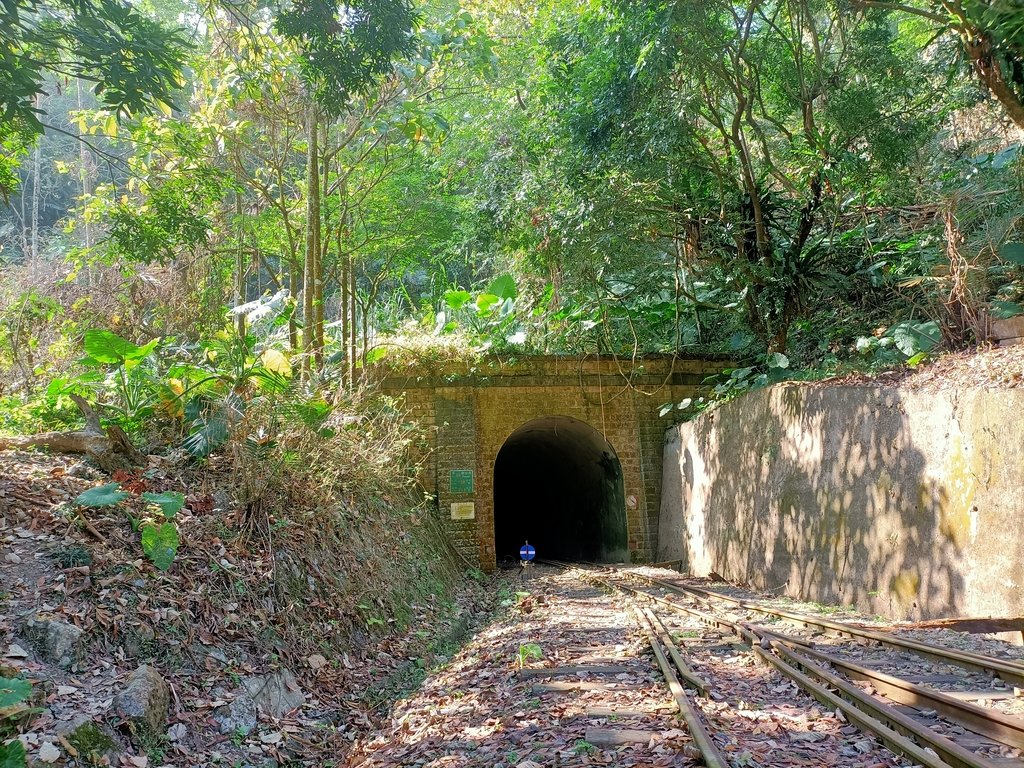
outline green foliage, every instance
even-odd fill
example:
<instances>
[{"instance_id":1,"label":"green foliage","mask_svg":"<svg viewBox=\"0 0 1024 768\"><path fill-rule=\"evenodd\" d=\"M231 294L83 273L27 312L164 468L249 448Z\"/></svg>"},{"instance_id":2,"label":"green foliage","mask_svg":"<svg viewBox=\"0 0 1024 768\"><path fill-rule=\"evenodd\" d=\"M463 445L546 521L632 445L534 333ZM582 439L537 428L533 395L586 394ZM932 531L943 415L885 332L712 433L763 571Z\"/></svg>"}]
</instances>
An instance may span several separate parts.
<instances>
[{"instance_id":1,"label":"green foliage","mask_svg":"<svg viewBox=\"0 0 1024 768\"><path fill-rule=\"evenodd\" d=\"M171 522L166 522L159 525L150 523L143 526L141 540L143 551L159 570L166 571L172 565L180 545L179 535L176 526Z\"/></svg>"},{"instance_id":2,"label":"green foliage","mask_svg":"<svg viewBox=\"0 0 1024 768\"><path fill-rule=\"evenodd\" d=\"M155 521L145 517L137 518L129 514L127 515L132 524L133 531L141 530L141 544L144 553L160 571L167 571L173 563L180 545L179 533L173 519L184 505L184 495L177 492L166 492L160 493L144 492L139 498L159 509L165 521ZM122 490L118 481L89 489L78 496L73 503L79 507L96 508L117 505L134 495Z\"/></svg>"},{"instance_id":3,"label":"green foliage","mask_svg":"<svg viewBox=\"0 0 1024 768\"><path fill-rule=\"evenodd\" d=\"M110 247L113 254L130 262L168 264L183 252L193 252L208 245L213 226L212 212L226 190L221 173L213 168L190 168L188 173L174 175L161 181L151 178L145 205L140 206L134 201L119 202L110 215Z\"/></svg>"},{"instance_id":4,"label":"green foliage","mask_svg":"<svg viewBox=\"0 0 1024 768\"><path fill-rule=\"evenodd\" d=\"M43 91L46 77L53 74L80 78L93 83L94 92L108 109L121 116L140 114L155 105L172 105L172 92L181 85L181 72L187 47L184 36L153 21L131 4L117 0L88 0L80 2L28 0L0 5L0 25L4 46L7 52L0 67L0 124L24 124L36 132L42 129L36 98Z\"/></svg>"},{"instance_id":5,"label":"green foliage","mask_svg":"<svg viewBox=\"0 0 1024 768\"><path fill-rule=\"evenodd\" d=\"M327 417L335 394L354 391L373 362L473 365L482 353L725 354L743 362L714 384L723 398L802 371L919 363L937 350L921 343L920 323L937 322L942 349L982 341L984 323L964 329L964 318L1011 317L1024 312L1024 168L1019 147L993 128L973 75L960 68L979 47L1019 93L1021 29L1013 3L965 2L961 19L929 1L890 8L779 0L748 4L544 0L527 8L506 4L413 6L406 0L361 0L342 9L323 0L305 0L229 25L212 22L224 8L157 4L159 18L195 20L195 46L122 0L89 0L84 4L28 2L0 11L11 57L0 65L0 195L21 186L14 213L0 214L0 245L12 268L0 291L0 369L12 383L0 393L0 429L29 430L74 421L70 395L88 395L104 419L149 442L181 444L198 460L234 441L251 457L285 459L288 425L333 440ZM50 123L76 127L88 145L37 131L44 112ZM665 404L664 413L695 413L708 401ZM312 117L319 149L310 158Z\"/></svg>"},{"instance_id":6,"label":"green foliage","mask_svg":"<svg viewBox=\"0 0 1024 768\"><path fill-rule=\"evenodd\" d=\"M24 746L20 740L15 739L7 744L0 744L0 768L23 768L27 763L27 758Z\"/></svg>"},{"instance_id":7,"label":"green foliage","mask_svg":"<svg viewBox=\"0 0 1024 768\"><path fill-rule=\"evenodd\" d=\"M149 503L159 507L164 516L172 519L183 506L185 499L184 494L177 492L166 492L160 493L144 492L141 497Z\"/></svg>"},{"instance_id":8,"label":"green foliage","mask_svg":"<svg viewBox=\"0 0 1024 768\"><path fill-rule=\"evenodd\" d=\"M83 342L84 350L88 356L83 362L88 365L106 364L121 365L137 364L151 353L159 343L159 339L155 339L143 346L138 346L109 331L103 330L90 329L85 332Z\"/></svg>"},{"instance_id":9,"label":"green foliage","mask_svg":"<svg viewBox=\"0 0 1024 768\"><path fill-rule=\"evenodd\" d=\"M29 681L19 677L11 678L0 676L0 768L23 768L26 764L26 753L20 740L16 739L7 744L3 744L3 740L7 735L8 723L25 711L25 704L31 695L32 687Z\"/></svg>"},{"instance_id":10,"label":"green foliage","mask_svg":"<svg viewBox=\"0 0 1024 768\"><path fill-rule=\"evenodd\" d=\"M518 288L515 279L509 274L503 274L491 281L485 289L474 297L468 290L451 289L442 294L445 309L434 314L434 333L438 335L449 334L463 326L470 332L475 343L483 350L501 350L523 344L526 339L523 322L517 311Z\"/></svg>"},{"instance_id":11,"label":"green foliage","mask_svg":"<svg viewBox=\"0 0 1024 768\"><path fill-rule=\"evenodd\" d=\"M595 752L597 748L591 743L583 739L579 739L574 743L573 750L577 755L586 755Z\"/></svg>"},{"instance_id":12,"label":"green foliage","mask_svg":"<svg viewBox=\"0 0 1024 768\"><path fill-rule=\"evenodd\" d=\"M252 335L242 338L229 332L221 332L199 350L198 361L171 365L170 374L183 383L183 413L188 433L182 445L193 457L204 458L228 439L232 426L241 420L253 401L285 393L289 388L291 369L280 364L281 357L256 354L256 338Z\"/></svg>"},{"instance_id":13,"label":"green foliage","mask_svg":"<svg viewBox=\"0 0 1024 768\"><path fill-rule=\"evenodd\" d=\"M1018 242L1007 242L1000 247L999 252L1002 259L1018 266L1024 266L1024 243Z\"/></svg>"},{"instance_id":14,"label":"green foliage","mask_svg":"<svg viewBox=\"0 0 1024 768\"><path fill-rule=\"evenodd\" d=\"M73 502L76 506L88 508L97 508L116 505L131 495L121 490L120 483L114 482L88 489L75 498Z\"/></svg>"},{"instance_id":15,"label":"green foliage","mask_svg":"<svg viewBox=\"0 0 1024 768\"><path fill-rule=\"evenodd\" d=\"M109 331L90 328L84 332L83 345L86 356L78 362L87 370L77 375L56 378L51 381L47 391L48 397L56 398L73 393L90 393L115 413L116 420L129 430L139 430L144 419L152 415L154 405L158 400L160 381L156 374L154 354L161 340L154 339L143 345L137 345Z\"/></svg>"},{"instance_id":16,"label":"green foliage","mask_svg":"<svg viewBox=\"0 0 1024 768\"><path fill-rule=\"evenodd\" d=\"M302 63L303 77L317 102L333 114L339 114L346 108L351 97L365 92L377 78L391 69L393 59L408 55L414 50L414 38L410 33L417 20L411 4L403 0L359 0L344 7L344 14L340 16L337 4L323 0L303 0L280 12L276 20L276 29L286 37L301 44L303 52Z\"/></svg>"},{"instance_id":17,"label":"green foliage","mask_svg":"<svg viewBox=\"0 0 1024 768\"><path fill-rule=\"evenodd\" d=\"M9 202L11 195L20 187L20 179L18 171L21 160L27 155L35 139L34 134L26 120L11 119L9 120L0 120L0 195L5 203Z\"/></svg>"},{"instance_id":18,"label":"green foliage","mask_svg":"<svg viewBox=\"0 0 1024 768\"><path fill-rule=\"evenodd\" d=\"M746 392L786 380L789 376L790 361L787 356L777 352L768 354L758 365L724 369L722 373L711 380L714 384L713 395L721 402L728 401Z\"/></svg>"},{"instance_id":19,"label":"green foliage","mask_svg":"<svg viewBox=\"0 0 1024 768\"><path fill-rule=\"evenodd\" d=\"M542 649L538 644L532 643L521 644L517 652L516 659L517 666L522 670L527 662L543 660L543 653Z\"/></svg>"},{"instance_id":20,"label":"green foliage","mask_svg":"<svg viewBox=\"0 0 1024 768\"><path fill-rule=\"evenodd\" d=\"M6 710L28 699L31 694L31 683L23 678L12 678L0 677L0 710Z\"/></svg>"}]
</instances>

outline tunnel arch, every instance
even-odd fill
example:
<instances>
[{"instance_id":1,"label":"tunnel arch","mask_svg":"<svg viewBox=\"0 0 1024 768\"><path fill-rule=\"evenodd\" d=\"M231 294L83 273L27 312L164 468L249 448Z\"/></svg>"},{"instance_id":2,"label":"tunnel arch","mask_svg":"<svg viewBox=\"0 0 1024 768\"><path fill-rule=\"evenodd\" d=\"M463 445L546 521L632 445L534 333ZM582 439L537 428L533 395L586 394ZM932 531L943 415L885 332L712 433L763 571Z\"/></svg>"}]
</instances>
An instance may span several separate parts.
<instances>
[{"instance_id":1,"label":"tunnel arch","mask_svg":"<svg viewBox=\"0 0 1024 768\"><path fill-rule=\"evenodd\" d=\"M520 546L527 540L536 547L539 557L570 561L613 562L629 561L628 539L622 468L615 450L599 431L585 422L566 416L545 416L524 423L507 437L496 457L493 474L495 553L497 561L517 559Z\"/></svg>"}]
</instances>

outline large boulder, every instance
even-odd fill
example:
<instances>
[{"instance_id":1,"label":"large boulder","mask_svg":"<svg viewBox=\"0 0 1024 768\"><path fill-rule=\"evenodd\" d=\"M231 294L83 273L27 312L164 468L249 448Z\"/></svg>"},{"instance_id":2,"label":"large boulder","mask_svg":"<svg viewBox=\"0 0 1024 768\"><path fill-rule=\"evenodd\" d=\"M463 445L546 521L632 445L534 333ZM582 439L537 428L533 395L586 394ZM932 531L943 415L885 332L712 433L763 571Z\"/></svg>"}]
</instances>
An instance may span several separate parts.
<instances>
[{"instance_id":1,"label":"large boulder","mask_svg":"<svg viewBox=\"0 0 1024 768\"><path fill-rule=\"evenodd\" d=\"M20 633L41 659L65 669L69 668L81 657L83 649L83 630L69 623L46 614L35 614L25 619L21 627Z\"/></svg>"},{"instance_id":2,"label":"large boulder","mask_svg":"<svg viewBox=\"0 0 1024 768\"><path fill-rule=\"evenodd\" d=\"M169 711L170 694L169 687L155 668L143 664L131 674L124 689L113 698L114 711L125 721L131 725L136 733L142 736L157 737L162 736L166 728Z\"/></svg>"}]
</instances>

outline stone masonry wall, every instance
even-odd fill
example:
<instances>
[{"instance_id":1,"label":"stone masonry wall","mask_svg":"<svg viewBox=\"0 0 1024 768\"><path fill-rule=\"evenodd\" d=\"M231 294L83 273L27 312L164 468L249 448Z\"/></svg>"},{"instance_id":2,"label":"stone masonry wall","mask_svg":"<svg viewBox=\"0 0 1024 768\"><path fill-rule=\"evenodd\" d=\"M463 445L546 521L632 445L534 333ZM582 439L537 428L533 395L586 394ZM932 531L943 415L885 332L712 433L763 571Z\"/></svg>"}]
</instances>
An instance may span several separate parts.
<instances>
[{"instance_id":1,"label":"stone masonry wall","mask_svg":"<svg viewBox=\"0 0 1024 768\"><path fill-rule=\"evenodd\" d=\"M658 415L662 404L694 396L705 379L722 368L720 362L677 360L667 357L645 358L637 363L598 358L532 357L510 364L494 361L477 368L443 372L414 370L388 376L382 383L383 391L403 398L411 416L427 427L431 451L424 463L423 483L428 492L436 494L441 517L445 518L454 544L469 562L489 570L495 567L494 534L493 468L497 455L509 435L525 423L544 416L568 416L585 422L603 434L616 452L623 471L630 556L636 561L650 561L656 553L661 484L663 435L667 420ZM473 469L473 491L457 493L451 490L451 471ZM451 519L452 503L473 502L474 519Z\"/></svg>"}]
</instances>

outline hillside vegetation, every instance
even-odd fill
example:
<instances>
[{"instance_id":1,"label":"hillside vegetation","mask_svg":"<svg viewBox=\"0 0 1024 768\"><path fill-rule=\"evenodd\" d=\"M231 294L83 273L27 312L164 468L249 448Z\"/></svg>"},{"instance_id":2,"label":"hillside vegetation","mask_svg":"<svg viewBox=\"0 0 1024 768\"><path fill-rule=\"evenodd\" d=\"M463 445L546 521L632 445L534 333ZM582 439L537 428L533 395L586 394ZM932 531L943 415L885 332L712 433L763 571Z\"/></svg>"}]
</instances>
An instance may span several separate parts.
<instances>
[{"instance_id":1,"label":"hillside vegetation","mask_svg":"<svg viewBox=\"0 0 1024 768\"><path fill-rule=\"evenodd\" d=\"M189 656L199 678L172 687L177 712L221 709L246 679L273 680L281 696L338 674L338 689L385 692L346 673L352 652L374 670L392 668L367 642L431 642L421 622L464 594L453 586L465 567L440 536L437 505L419 483L426 442L396 401L373 388L379 367L473 365L485 354L719 355L737 363L709 384L708 398L664 404L663 414L686 418L709 403L778 381L896 370L993 341L999 322L1024 323L1024 15L1017 0L769 0L688 2L425 0L273 3L99 0L28 0L0 5L0 461L4 462L0 515L4 552L0 632L12 644L0 675L0 765L94 753L50 729L71 689L107 697L70 676L81 672L120 686L130 660L171 668ZM74 649L35 669L25 635L68 639ZM239 760L250 731L268 754L288 730L259 731L247 715L231 758ZM140 760L166 749L133 733L103 735ZM181 761L212 762L216 743L191 743L178 730ZM204 651L206 638L232 643L225 662ZM316 717L344 706L317 699Z\"/></svg>"}]
</instances>

